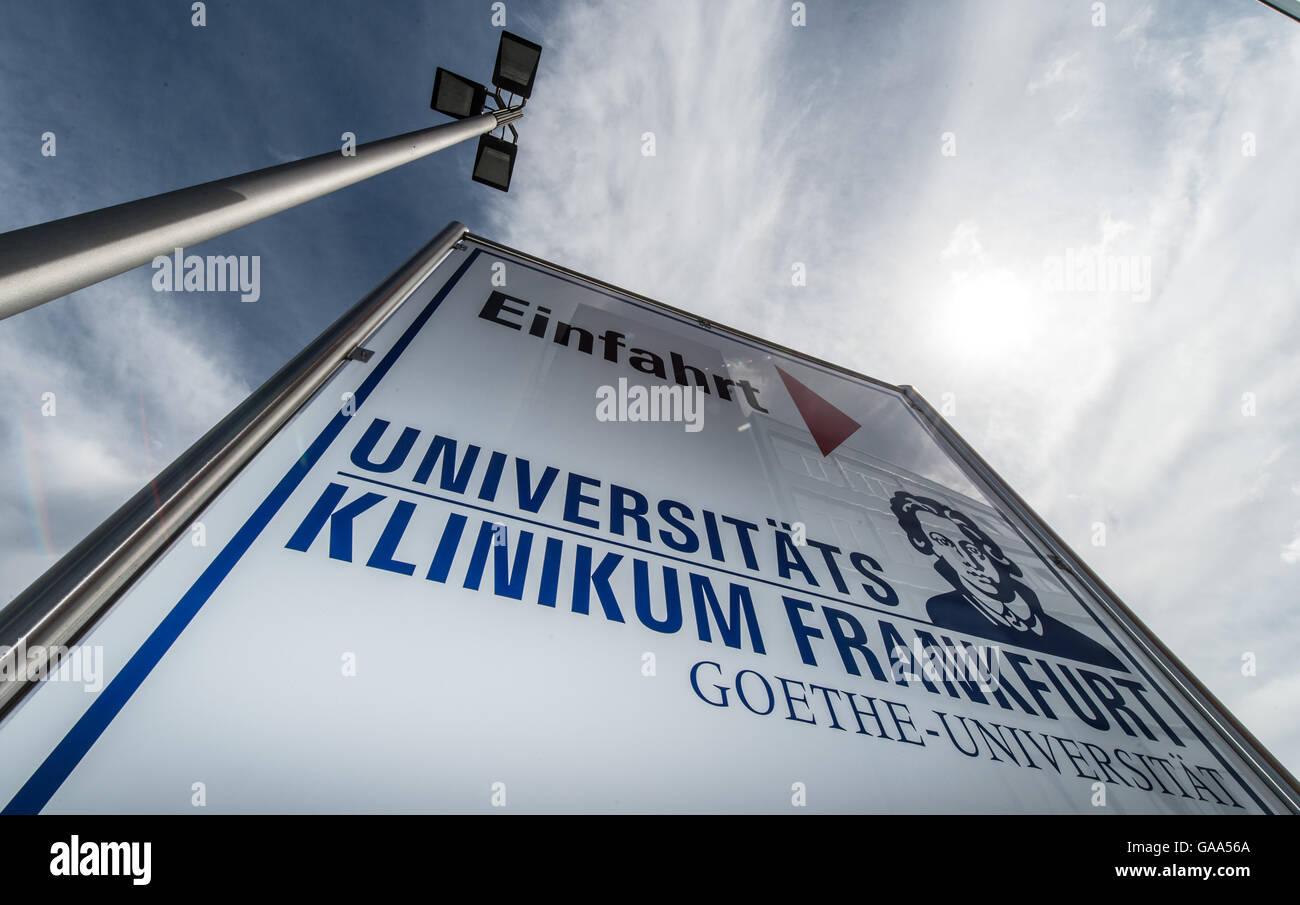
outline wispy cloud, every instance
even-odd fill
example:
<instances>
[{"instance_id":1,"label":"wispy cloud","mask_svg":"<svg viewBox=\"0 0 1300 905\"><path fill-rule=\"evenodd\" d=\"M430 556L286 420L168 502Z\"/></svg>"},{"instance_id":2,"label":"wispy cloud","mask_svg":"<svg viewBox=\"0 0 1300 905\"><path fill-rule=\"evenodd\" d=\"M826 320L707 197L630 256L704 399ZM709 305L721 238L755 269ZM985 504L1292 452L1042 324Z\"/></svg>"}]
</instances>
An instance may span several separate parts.
<instances>
[{"instance_id":1,"label":"wispy cloud","mask_svg":"<svg viewBox=\"0 0 1300 905\"><path fill-rule=\"evenodd\" d=\"M1291 687L1300 673L1287 653L1297 638L1294 520L1297 508L1300 360L1293 356L1300 277L1290 238L1300 231L1300 209L1288 189L1300 125L1288 88L1300 50L1300 30L1257 4L1109 3L1106 27L1093 27L1086 8L975 4L934 10L810 8L808 29L794 29L782 11L745 4L643 4L615 12L593 5L568 6L547 29L546 99L530 107L517 187L494 211L494 231L504 239L641 292L882 378L957 397L957 426L1231 706L1246 707L1264 688ZM1044 264L1071 254L1144 262L1151 270L1146 302L1130 287L1061 293L1044 284ZM1300 764L1295 708L1248 706L1253 728L1285 759ZM1267 668L1256 678L1241 675L1241 655L1250 650ZM807 266L808 287L792 289L787 275L796 260ZM657 156L642 156L640 137L654 132ZM1105 547L1091 545L1097 521L1107 526ZM945 132L955 140L955 157L940 153Z\"/></svg>"},{"instance_id":2,"label":"wispy cloud","mask_svg":"<svg viewBox=\"0 0 1300 905\"><path fill-rule=\"evenodd\" d=\"M112 288L66 298L56 317L39 320L14 318L0 332L0 402L7 414L0 438L0 460L18 466L16 478L0 489L0 509L16 517L4 518L0 544L0 572L11 597L152 477L176 455L235 406L252 389L221 350L214 354L204 331L187 322L187 308L204 303L193 298L167 303L148 292L145 276L134 273ZM131 282L146 284L130 292Z\"/></svg>"}]
</instances>

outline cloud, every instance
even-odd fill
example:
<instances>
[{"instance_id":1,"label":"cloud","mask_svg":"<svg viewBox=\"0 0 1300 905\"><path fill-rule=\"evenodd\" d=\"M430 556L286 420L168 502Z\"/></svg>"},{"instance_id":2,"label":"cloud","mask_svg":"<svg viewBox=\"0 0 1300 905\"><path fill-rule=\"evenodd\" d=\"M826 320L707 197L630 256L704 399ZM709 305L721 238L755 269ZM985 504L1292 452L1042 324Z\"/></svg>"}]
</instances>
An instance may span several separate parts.
<instances>
[{"instance_id":1,"label":"cloud","mask_svg":"<svg viewBox=\"0 0 1300 905\"><path fill-rule=\"evenodd\" d=\"M1300 523L1292 530L1296 532L1296 536L1282 548L1281 554L1281 558L1284 563L1293 564L1300 562Z\"/></svg>"},{"instance_id":2,"label":"cloud","mask_svg":"<svg viewBox=\"0 0 1300 905\"><path fill-rule=\"evenodd\" d=\"M1271 726L1275 737L1273 753L1277 755L1279 750L1289 750L1300 744L1300 728L1291 720L1296 701L1300 699L1300 674L1291 673L1272 680L1265 680L1258 686L1251 685L1252 690L1238 694L1237 715L1248 726ZM1259 682L1259 678L1241 678L1242 684Z\"/></svg>"},{"instance_id":3,"label":"cloud","mask_svg":"<svg viewBox=\"0 0 1300 905\"><path fill-rule=\"evenodd\" d=\"M956 425L1231 707L1246 702L1233 668L1242 650L1260 650L1278 682L1292 682L1294 576L1276 552L1294 521L1300 423L1294 415L1300 365L1292 354L1300 271L1288 239L1300 230L1300 211L1285 190L1300 128L1287 85L1300 54L1300 33L1263 7L1110 3L1105 29L1073 10L1034 6L1034 17L979 5L938 14L921 6L860 14L814 7L806 30L752 4L646 4L613 12L590 4L567 5L547 28L546 91L526 116L517 187L493 209L493 234L514 245L713 319L877 376L956 398ZM1076 251L1150 266L1151 291L1052 292L1044 284L1044 264ZM1254 710L1252 728L1286 761L1300 763L1295 712ZM788 270L796 260L807 266L807 288L790 288ZM655 133L657 156L641 156L641 135ZM1108 526L1106 547L1090 545L1096 521ZM1243 157L1243 132L1269 151ZM1241 414L1243 392L1259 399L1257 415ZM939 153L945 132L956 135L956 157Z\"/></svg>"},{"instance_id":4,"label":"cloud","mask_svg":"<svg viewBox=\"0 0 1300 905\"><path fill-rule=\"evenodd\" d=\"M161 295L149 291L147 272L134 272L72 295L55 307L49 306L8 319L0 333L0 403L9 414L0 437L0 461L19 464L18 476L0 489L0 510L7 514L0 532L0 569L7 601L245 397L252 388L245 377L231 371L229 351L213 344L203 328L195 326L194 309L208 304L239 304L219 295Z\"/></svg>"},{"instance_id":5,"label":"cloud","mask_svg":"<svg viewBox=\"0 0 1300 905\"><path fill-rule=\"evenodd\" d=\"M1035 94L1045 88L1065 83L1073 68L1078 66L1082 55L1078 50L1057 57L1048 64L1041 77L1030 81L1025 90L1030 94Z\"/></svg>"}]
</instances>

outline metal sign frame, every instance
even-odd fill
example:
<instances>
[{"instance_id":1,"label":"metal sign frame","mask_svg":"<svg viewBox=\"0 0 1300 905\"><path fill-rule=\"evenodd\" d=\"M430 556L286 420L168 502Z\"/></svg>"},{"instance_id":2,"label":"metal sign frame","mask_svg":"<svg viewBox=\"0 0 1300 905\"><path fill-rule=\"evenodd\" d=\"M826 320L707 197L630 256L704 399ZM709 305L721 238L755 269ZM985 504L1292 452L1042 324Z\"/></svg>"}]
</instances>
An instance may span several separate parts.
<instances>
[{"instance_id":1,"label":"metal sign frame","mask_svg":"<svg viewBox=\"0 0 1300 905\"><path fill-rule=\"evenodd\" d=\"M410 297L463 239L692 321L704 329L730 335L896 394L935 442L978 489L994 501L1011 524L1047 552L1047 563L1066 587L1077 586L1119 626L1125 636L1213 729L1221 742L1241 757L1262 783L1296 813L1300 813L1300 784L1045 522L913 387L888 383L709 320L473 234L460 222L452 222L378 287L346 313L0 612L0 645L8 645L12 657L21 640L29 647L71 645L88 631L122 593L185 531L191 522L346 361L356 356L365 341ZM20 679L0 684L0 719L15 707L34 683Z\"/></svg>"},{"instance_id":2,"label":"metal sign frame","mask_svg":"<svg viewBox=\"0 0 1300 905\"><path fill-rule=\"evenodd\" d=\"M14 659L20 640L28 647L69 646L82 636L151 563L172 544L191 522L290 419L429 276L468 231L462 223L452 222L366 297L362 299L41 576L0 611L0 644L9 648L5 656ZM0 719L17 704L32 685L20 673L16 681L0 683Z\"/></svg>"}]
</instances>

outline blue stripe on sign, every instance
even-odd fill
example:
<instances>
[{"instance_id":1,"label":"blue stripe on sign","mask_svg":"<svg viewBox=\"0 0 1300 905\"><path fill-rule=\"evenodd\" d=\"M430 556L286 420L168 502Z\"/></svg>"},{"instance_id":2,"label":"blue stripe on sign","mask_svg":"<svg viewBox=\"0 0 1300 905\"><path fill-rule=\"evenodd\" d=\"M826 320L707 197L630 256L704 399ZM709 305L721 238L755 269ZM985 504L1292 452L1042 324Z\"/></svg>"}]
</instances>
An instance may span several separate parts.
<instances>
[{"instance_id":1,"label":"blue stripe on sign","mask_svg":"<svg viewBox=\"0 0 1300 905\"><path fill-rule=\"evenodd\" d=\"M223 581L353 416L339 411L190 588L5 807L2 814L35 814L41 811ZM355 393L356 412L481 252L476 248L423 310Z\"/></svg>"}]
</instances>

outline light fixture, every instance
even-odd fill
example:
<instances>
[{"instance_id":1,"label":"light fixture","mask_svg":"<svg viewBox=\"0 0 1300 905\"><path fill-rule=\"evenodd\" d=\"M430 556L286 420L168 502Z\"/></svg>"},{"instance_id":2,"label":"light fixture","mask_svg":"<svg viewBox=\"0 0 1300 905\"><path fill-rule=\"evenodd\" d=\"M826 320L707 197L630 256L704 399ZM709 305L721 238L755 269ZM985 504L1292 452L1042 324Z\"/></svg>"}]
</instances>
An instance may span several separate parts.
<instances>
[{"instance_id":1,"label":"light fixture","mask_svg":"<svg viewBox=\"0 0 1300 905\"><path fill-rule=\"evenodd\" d=\"M483 110L486 102L487 90L484 85L465 78L438 66L436 72L430 107L436 111L460 119L480 114Z\"/></svg>"},{"instance_id":2,"label":"light fixture","mask_svg":"<svg viewBox=\"0 0 1300 905\"><path fill-rule=\"evenodd\" d=\"M480 136L472 174L473 181L482 183L503 191L508 191L518 148L514 143L487 134Z\"/></svg>"},{"instance_id":3,"label":"light fixture","mask_svg":"<svg viewBox=\"0 0 1300 905\"><path fill-rule=\"evenodd\" d=\"M496 137L489 132L480 135L472 173L472 180L504 192L509 190L518 148L518 133L513 123L523 115L523 108L532 92L542 49L540 45L507 31L502 30L490 88L438 66L436 72L430 106L436 111L461 120L481 116L494 118L501 137ZM508 102L503 96L503 92L512 95Z\"/></svg>"},{"instance_id":4,"label":"light fixture","mask_svg":"<svg viewBox=\"0 0 1300 905\"><path fill-rule=\"evenodd\" d=\"M540 45L527 40L504 30L501 36L492 80L492 84L502 90L510 92L526 100L532 91L542 49Z\"/></svg>"}]
</instances>

